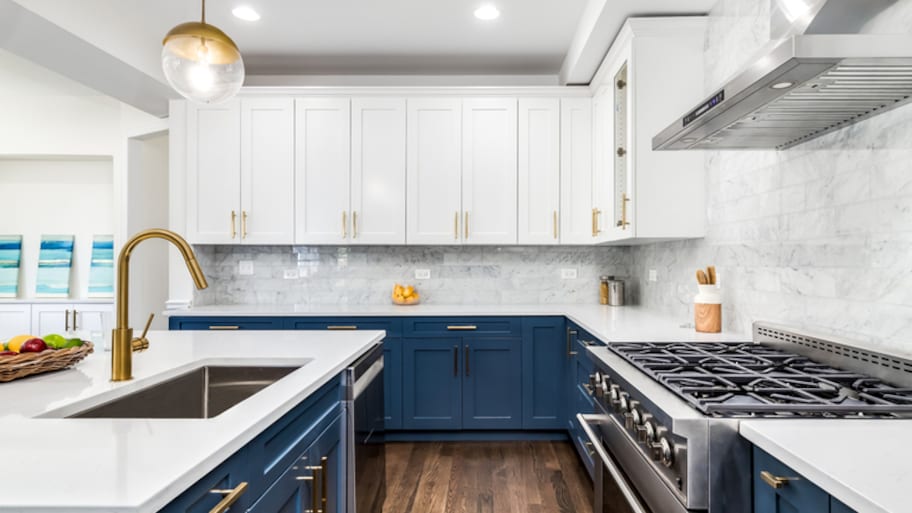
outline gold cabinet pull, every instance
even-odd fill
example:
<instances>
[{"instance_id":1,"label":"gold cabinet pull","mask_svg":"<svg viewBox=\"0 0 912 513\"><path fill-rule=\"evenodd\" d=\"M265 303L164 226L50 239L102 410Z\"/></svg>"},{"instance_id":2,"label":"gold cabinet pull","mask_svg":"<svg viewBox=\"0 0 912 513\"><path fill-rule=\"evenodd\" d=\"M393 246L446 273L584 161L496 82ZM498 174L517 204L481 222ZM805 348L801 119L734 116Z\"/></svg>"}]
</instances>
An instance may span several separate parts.
<instances>
[{"instance_id":1,"label":"gold cabinet pull","mask_svg":"<svg viewBox=\"0 0 912 513\"><path fill-rule=\"evenodd\" d=\"M476 330L478 326L472 325L449 325L448 324L447 329L453 331L467 331Z\"/></svg>"},{"instance_id":2,"label":"gold cabinet pull","mask_svg":"<svg viewBox=\"0 0 912 513\"><path fill-rule=\"evenodd\" d=\"M305 469L313 472L311 477L298 478L298 480L311 481L311 498L312 508L310 511L314 513L321 513L324 511L320 507L321 500L318 496L318 491L317 480L324 481L323 485L325 486L325 474L322 472L324 468L321 464L321 466L306 466Z\"/></svg>"},{"instance_id":3,"label":"gold cabinet pull","mask_svg":"<svg viewBox=\"0 0 912 513\"><path fill-rule=\"evenodd\" d=\"M342 237L343 239L347 238L348 234L347 229L347 212L343 210L342 215Z\"/></svg>"},{"instance_id":4,"label":"gold cabinet pull","mask_svg":"<svg viewBox=\"0 0 912 513\"><path fill-rule=\"evenodd\" d=\"M237 215L235 210L231 210L231 222L230 226L231 238L235 239L237 235L236 226Z\"/></svg>"},{"instance_id":5,"label":"gold cabinet pull","mask_svg":"<svg viewBox=\"0 0 912 513\"><path fill-rule=\"evenodd\" d=\"M454 213L454 240L458 240L459 236L459 215L458 211Z\"/></svg>"},{"instance_id":6,"label":"gold cabinet pull","mask_svg":"<svg viewBox=\"0 0 912 513\"><path fill-rule=\"evenodd\" d=\"M782 477L776 476L771 473L767 471L761 471L761 479L767 484L771 487L775 489L780 489L787 485L789 481L794 481L799 480L799 478L793 477Z\"/></svg>"},{"instance_id":7,"label":"gold cabinet pull","mask_svg":"<svg viewBox=\"0 0 912 513\"><path fill-rule=\"evenodd\" d=\"M599 228L599 216L602 212L597 208L592 208L592 236L597 237L601 230Z\"/></svg>"},{"instance_id":8,"label":"gold cabinet pull","mask_svg":"<svg viewBox=\"0 0 912 513\"><path fill-rule=\"evenodd\" d=\"M469 235L469 214L467 210L464 214L464 239L468 241Z\"/></svg>"},{"instance_id":9,"label":"gold cabinet pull","mask_svg":"<svg viewBox=\"0 0 912 513\"><path fill-rule=\"evenodd\" d=\"M630 200L626 193L622 193L622 219L616 222L617 226L622 228L622 230L626 230L626 227L631 224L627 221L627 205Z\"/></svg>"},{"instance_id":10,"label":"gold cabinet pull","mask_svg":"<svg viewBox=\"0 0 912 513\"><path fill-rule=\"evenodd\" d=\"M465 372L465 376L470 378L470 348L468 344L464 347Z\"/></svg>"},{"instance_id":11,"label":"gold cabinet pull","mask_svg":"<svg viewBox=\"0 0 912 513\"><path fill-rule=\"evenodd\" d=\"M239 330L240 328L239 326L233 325L210 325L208 330Z\"/></svg>"},{"instance_id":12,"label":"gold cabinet pull","mask_svg":"<svg viewBox=\"0 0 912 513\"><path fill-rule=\"evenodd\" d=\"M247 227L247 223L248 213L243 209L241 219L241 238L245 240L248 234Z\"/></svg>"},{"instance_id":13,"label":"gold cabinet pull","mask_svg":"<svg viewBox=\"0 0 912 513\"><path fill-rule=\"evenodd\" d=\"M328 457L324 456L321 459L321 502L322 508L318 511L322 513L327 511L328 493Z\"/></svg>"},{"instance_id":14,"label":"gold cabinet pull","mask_svg":"<svg viewBox=\"0 0 912 513\"><path fill-rule=\"evenodd\" d=\"M233 489L214 489L210 490L210 493L224 495L221 501L214 507L210 511L210 513L225 513L247 490L248 486L248 482L241 482L238 486Z\"/></svg>"},{"instance_id":15,"label":"gold cabinet pull","mask_svg":"<svg viewBox=\"0 0 912 513\"><path fill-rule=\"evenodd\" d=\"M68 309L66 310L65 311L65 332L69 332L70 331L69 324L69 309Z\"/></svg>"},{"instance_id":16,"label":"gold cabinet pull","mask_svg":"<svg viewBox=\"0 0 912 513\"><path fill-rule=\"evenodd\" d=\"M558 238L558 214L557 210L553 210L553 237L556 241Z\"/></svg>"},{"instance_id":17,"label":"gold cabinet pull","mask_svg":"<svg viewBox=\"0 0 912 513\"><path fill-rule=\"evenodd\" d=\"M77 312L75 308L74 308L72 313L73 321L72 325L74 331L78 330L77 323Z\"/></svg>"},{"instance_id":18,"label":"gold cabinet pull","mask_svg":"<svg viewBox=\"0 0 912 513\"><path fill-rule=\"evenodd\" d=\"M578 353L572 350L572 337L578 334L577 330L573 330L568 328L567 331L567 335L566 339L567 345L567 353L568 357L572 357Z\"/></svg>"},{"instance_id":19,"label":"gold cabinet pull","mask_svg":"<svg viewBox=\"0 0 912 513\"><path fill-rule=\"evenodd\" d=\"M357 211L353 211L352 214L352 228L353 232L352 237L354 239L358 237L358 216Z\"/></svg>"},{"instance_id":20,"label":"gold cabinet pull","mask_svg":"<svg viewBox=\"0 0 912 513\"><path fill-rule=\"evenodd\" d=\"M359 326L353 325L329 325L331 326L327 326L327 330L357 330Z\"/></svg>"},{"instance_id":21,"label":"gold cabinet pull","mask_svg":"<svg viewBox=\"0 0 912 513\"><path fill-rule=\"evenodd\" d=\"M458 377L458 346L454 344L453 349L453 375L454 377Z\"/></svg>"}]
</instances>

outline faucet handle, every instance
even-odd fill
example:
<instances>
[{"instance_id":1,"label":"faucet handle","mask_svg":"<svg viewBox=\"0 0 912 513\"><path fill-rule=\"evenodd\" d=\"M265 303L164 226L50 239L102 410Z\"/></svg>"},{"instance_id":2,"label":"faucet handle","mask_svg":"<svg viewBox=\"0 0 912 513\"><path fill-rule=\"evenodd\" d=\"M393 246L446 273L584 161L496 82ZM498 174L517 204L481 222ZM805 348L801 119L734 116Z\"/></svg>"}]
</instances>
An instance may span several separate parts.
<instances>
[{"instance_id":1,"label":"faucet handle","mask_svg":"<svg viewBox=\"0 0 912 513\"><path fill-rule=\"evenodd\" d=\"M139 338L135 338L131 341L132 351L137 352L143 351L149 348L149 342L146 336L151 326L154 317L154 313L150 313L149 317L147 321L141 336Z\"/></svg>"}]
</instances>

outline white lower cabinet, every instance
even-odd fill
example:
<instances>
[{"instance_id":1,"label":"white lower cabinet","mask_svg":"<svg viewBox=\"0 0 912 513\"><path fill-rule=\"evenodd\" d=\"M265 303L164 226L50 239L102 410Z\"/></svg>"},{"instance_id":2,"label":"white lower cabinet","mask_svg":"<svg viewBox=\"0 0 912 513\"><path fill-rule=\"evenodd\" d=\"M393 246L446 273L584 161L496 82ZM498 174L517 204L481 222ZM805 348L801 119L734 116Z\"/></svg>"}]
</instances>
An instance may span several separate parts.
<instances>
[{"instance_id":1,"label":"white lower cabinet","mask_svg":"<svg viewBox=\"0 0 912 513\"><path fill-rule=\"evenodd\" d=\"M541 245L553 245L560 243L561 142L561 101L557 98L520 98L519 103L518 166L518 244Z\"/></svg>"},{"instance_id":2,"label":"white lower cabinet","mask_svg":"<svg viewBox=\"0 0 912 513\"><path fill-rule=\"evenodd\" d=\"M25 304L6 304L0 306L0 341L6 340L16 335L25 334L29 334L31 325L31 305Z\"/></svg>"},{"instance_id":3,"label":"white lower cabinet","mask_svg":"<svg viewBox=\"0 0 912 513\"><path fill-rule=\"evenodd\" d=\"M35 303L31 305L31 323L30 330L32 335L41 336L53 333L62 334L73 332L81 332L85 337L89 337L91 332L102 332L104 328L110 329L114 326L105 326L104 317L106 315L113 317L113 305L109 304L87 303L82 304L78 303L44 304Z\"/></svg>"}]
</instances>

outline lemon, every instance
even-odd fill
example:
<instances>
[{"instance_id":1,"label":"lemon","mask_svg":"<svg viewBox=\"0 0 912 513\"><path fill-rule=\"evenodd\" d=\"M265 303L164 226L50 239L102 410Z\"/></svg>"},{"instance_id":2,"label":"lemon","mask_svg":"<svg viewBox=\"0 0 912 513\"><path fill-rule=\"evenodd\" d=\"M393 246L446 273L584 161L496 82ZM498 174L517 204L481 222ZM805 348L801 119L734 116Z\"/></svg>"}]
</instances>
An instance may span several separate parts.
<instances>
[{"instance_id":1,"label":"lemon","mask_svg":"<svg viewBox=\"0 0 912 513\"><path fill-rule=\"evenodd\" d=\"M24 342L33 338L37 338L32 335L18 335L13 337L9 340L7 344L8 350L16 352L20 352L20 349Z\"/></svg>"}]
</instances>

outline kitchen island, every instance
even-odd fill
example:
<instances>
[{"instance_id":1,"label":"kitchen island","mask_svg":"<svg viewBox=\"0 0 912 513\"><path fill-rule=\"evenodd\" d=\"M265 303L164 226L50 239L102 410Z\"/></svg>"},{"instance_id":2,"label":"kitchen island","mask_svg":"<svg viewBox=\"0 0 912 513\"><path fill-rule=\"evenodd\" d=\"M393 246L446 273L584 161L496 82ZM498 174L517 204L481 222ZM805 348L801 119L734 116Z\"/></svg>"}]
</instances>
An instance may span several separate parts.
<instances>
[{"instance_id":1,"label":"kitchen island","mask_svg":"<svg viewBox=\"0 0 912 513\"><path fill-rule=\"evenodd\" d=\"M99 349L72 369L0 384L0 429L5 440L0 466L0 511L55 512L157 512L338 376L342 370L385 337L382 331L338 332L245 332L234 333L216 332L151 332L151 350L134 355L134 381L110 383L110 354ZM204 365L302 366L292 373L220 415L210 419L72 419L62 418Z\"/></svg>"}]
</instances>

